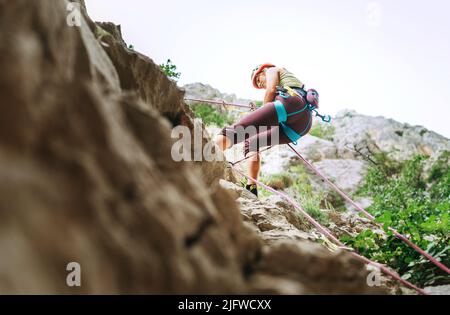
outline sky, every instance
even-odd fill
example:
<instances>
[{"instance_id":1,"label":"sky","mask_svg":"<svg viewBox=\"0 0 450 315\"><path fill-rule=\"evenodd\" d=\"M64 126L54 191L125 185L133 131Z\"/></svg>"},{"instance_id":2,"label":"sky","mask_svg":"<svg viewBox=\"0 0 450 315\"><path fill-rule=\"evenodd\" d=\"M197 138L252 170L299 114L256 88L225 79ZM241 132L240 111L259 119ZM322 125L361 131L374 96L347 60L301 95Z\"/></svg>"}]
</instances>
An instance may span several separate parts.
<instances>
[{"instance_id":1,"label":"sky","mask_svg":"<svg viewBox=\"0 0 450 315\"><path fill-rule=\"evenodd\" d=\"M345 108L353 109L362 114L392 118L403 123L423 126L450 138L450 7L450 1L384 0L377 1L355 0L334 1L330 0L231 0L227 1L205 0L161 0L86 0L89 14L95 21L110 21L121 25L124 39L138 51L151 58L160 65L170 58L181 73L179 85L196 82L209 84L224 93L233 93L242 98L263 100L264 91L254 89L250 81L251 70L260 64L269 62L293 72L309 88L319 90L322 113L333 115Z\"/></svg>"}]
</instances>

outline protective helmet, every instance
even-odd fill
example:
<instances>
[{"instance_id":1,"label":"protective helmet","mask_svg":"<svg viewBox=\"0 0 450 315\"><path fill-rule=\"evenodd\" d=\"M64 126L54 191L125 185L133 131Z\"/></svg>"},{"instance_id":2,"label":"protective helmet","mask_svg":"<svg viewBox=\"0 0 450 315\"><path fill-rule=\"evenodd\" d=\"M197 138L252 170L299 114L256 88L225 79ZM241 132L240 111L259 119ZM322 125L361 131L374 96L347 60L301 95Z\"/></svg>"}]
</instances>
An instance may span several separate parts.
<instances>
[{"instance_id":1,"label":"protective helmet","mask_svg":"<svg viewBox=\"0 0 450 315\"><path fill-rule=\"evenodd\" d=\"M254 87L258 89L260 89L256 83L256 78L264 69L272 67L275 67L275 65L269 63L265 63L265 64L260 65L254 69L253 69L251 77L252 82Z\"/></svg>"}]
</instances>

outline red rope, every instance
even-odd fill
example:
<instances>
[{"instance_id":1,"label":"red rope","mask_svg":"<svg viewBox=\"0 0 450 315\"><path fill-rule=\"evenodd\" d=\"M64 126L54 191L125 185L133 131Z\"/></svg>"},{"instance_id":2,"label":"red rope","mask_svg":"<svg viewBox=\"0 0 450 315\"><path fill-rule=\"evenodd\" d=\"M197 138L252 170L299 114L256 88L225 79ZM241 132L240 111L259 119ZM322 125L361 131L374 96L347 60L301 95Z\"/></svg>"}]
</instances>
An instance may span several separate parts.
<instances>
[{"instance_id":1,"label":"red rope","mask_svg":"<svg viewBox=\"0 0 450 315\"><path fill-rule=\"evenodd\" d=\"M273 147L269 147L257 152L242 159L232 163L230 162L233 166L234 165L238 164L256 155L269 150L274 147L272 146Z\"/></svg>"},{"instance_id":2,"label":"red rope","mask_svg":"<svg viewBox=\"0 0 450 315\"><path fill-rule=\"evenodd\" d=\"M359 211L363 213L368 218L373 221L376 219L364 209L353 201L351 198L340 189L318 170L297 151L289 143L288 145L293 151L303 162L306 165L314 172L325 181L333 188L346 200L351 204ZM394 234L394 235L416 251L442 270L449 274L450 274L450 269L443 264L438 261L429 254L413 243L406 237L393 228L389 228Z\"/></svg>"},{"instance_id":3,"label":"red rope","mask_svg":"<svg viewBox=\"0 0 450 315\"><path fill-rule=\"evenodd\" d=\"M224 101L220 101L208 100L192 98L185 98L185 101L189 101L203 103L213 104L217 105L230 106L246 108L252 108L252 106L243 104L229 103L228 103Z\"/></svg>"},{"instance_id":4,"label":"red rope","mask_svg":"<svg viewBox=\"0 0 450 315\"><path fill-rule=\"evenodd\" d=\"M315 220L298 204L291 198L287 195L278 191L247 175L243 172L238 169L232 164L230 163L231 167L237 172L248 179L256 183L267 190L272 192L282 197L290 203L305 216L306 219L329 239L336 244L340 246L346 246L340 242L337 238L332 235L330 231L321 225ZM367 264L371 264L378 267L382 272L403 284L407 287L416 290L420 294L425 295L429 295L424 290L407 281L403 279L397 274L386 267L354 252L348 252L357 259Z\"/></svg>"}]
</instances>

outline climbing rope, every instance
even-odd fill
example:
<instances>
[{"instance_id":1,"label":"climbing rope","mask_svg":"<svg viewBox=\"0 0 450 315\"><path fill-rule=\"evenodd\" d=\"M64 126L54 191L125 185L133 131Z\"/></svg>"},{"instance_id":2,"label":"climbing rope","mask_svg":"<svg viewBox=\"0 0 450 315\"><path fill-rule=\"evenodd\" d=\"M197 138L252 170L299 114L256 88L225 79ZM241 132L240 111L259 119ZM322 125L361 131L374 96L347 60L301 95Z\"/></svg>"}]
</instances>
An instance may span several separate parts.
<instances>
[{"instance_id":1,"label":"climbing rope","mask_svg":"<svg viewBox=\"0 0 450 315\"><path fill-rule=\"evenodd\" d=\"M214 105L231 106L244 108L248 108L253 110L256 109L256 105L253 103L248 104L250 105L231 103L229 103L222 100L208 100L192 98L186 98L183 100L193 102L210 104Z\"/></svg>"},{"instance_id":2,"label":"climbing rope","mask_svg":"<svg viewBox=\"0 0 450 315\"><path fill-rule=\"evenodd\" d=\"M251 177L247 175L242 171L238 169L235 165L229 163L232 169L249 180L257 184L261 187L269 191L278 195L283 198L291 204L296 209L315 227L332 242L341 247L345 247L345 245L339 241L336 237L332 235L330 231L321 225L315 220L297 203L289 196L274 189ZM360 261L368 265L372 265L378 268L380 271L408 287L423 295L429 295L424 290L407 281L403 279L397 274L385 266L381 264L375 262L354 252L349 252L350 256L351 255Z\"/></svg>"},{"instance_id":3,"label":"climbing rope","mask_svg":"<svg viewBox=\"0 0 450 315\"><path fill-rule=\"evenodd\" d=\"M273 146L271 146L259 151L247 156L244 158L235 162L230 162L230 164L235 165L240 163L251 158L252 157L264 152L265 152L273 148Z\"/></svg>"}]
</instances>

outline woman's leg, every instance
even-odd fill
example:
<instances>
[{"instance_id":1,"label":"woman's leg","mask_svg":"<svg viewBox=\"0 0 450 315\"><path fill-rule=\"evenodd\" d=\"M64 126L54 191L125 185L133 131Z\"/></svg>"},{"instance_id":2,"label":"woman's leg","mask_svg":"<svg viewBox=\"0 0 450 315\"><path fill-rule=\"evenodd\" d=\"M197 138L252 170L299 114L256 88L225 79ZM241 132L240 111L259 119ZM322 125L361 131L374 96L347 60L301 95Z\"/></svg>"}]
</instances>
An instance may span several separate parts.
<instances>
[{"instance_id":1,"label":"woman's leg","mask_svg":"<svg viewBox=\"0 0 450 315\"><path fill-rule=\"evenodd\" d=\"M250 138L245 141L245 156L253 154L248 161L248 165L249 175L251 178L258 179L260 170L261 161L259 153L254 153L259 151L259 149L263 147L272 146L280 144L286 144L291 142L289 138L276 126L264 132L258 134ZM256 184L254 181L250 180L249 179L248 184Z\"/></svg>"},{"instance_id":2,"label":"woman's leg","mask_svg":"<svg viewBox=\"0 0 450 315\"><path fill-rule=\"evenodd\" d=\"M229 148L235 144L239 143L245 140L245 146L248 147L248 140L258 135L258 128L266 127L266 130L278 125L278 119L276 110L273 103L267 103L262 107L246 116L234 125L223 129L220 135L217 136L216 143L224 150ZM248 168L250 177L257 179L258 177L261 163L259 154L256 154L248 159ZM247 156L248 151L246 148L245 152L245 156ZM248 184L255 184L251 181L248 181ZM254 130L248 130L254 127Z\"/></svg>"},{"instance_id":3,"label":"woman's leg","mask_svg":"<svg viewBox=\"0 0 450 315\"><path fill-rule=\"evenodd\" d=\"M229 138L226 140L219 136L216 140L220 146L226 149L247 139L257 134L261 131L261 127L267 130L274 126L278 126L278 119L276 110L273 103L268 103L257 110L247 115L234 125L222 129L220 135Z\"/></svg>"},{"instance_id":4,"label":"woman's leg","mask_svg":"<svg viewBox=\"0 0 450 315\"><path fill-rule=\"evenodd\" d=\"M264 132L259 133L256 135L249 138L245 141L245 145L244 149L245 151L245 155L253 154L258 151L262 148L275 146L281 144L287 144L292 141L284 134L279 126L276 126Z\"/></svg>"},{"instance_id":5,"label":"woman's leg","mask_svg":"<svg viewBox=\"0 0 450 315\"><path fill-rule=\"evenodd\" d=\"M258 179L260 170L261 164L260 154L258 153L248 159L248 169L249 175L251 178ZM254 181L250 180L248 180L248 184L256 184Z\"/></svg>"},{"instance_id":6,"label":"woman's leg","mask_svg":"<svg viewBox=\"0 0 450 315\"><path fill-rule=\"evenodd\" d=\"M231 140L226 137L226 136L219 134L221 135L217 135L215 141L216 145L223 151L224 151L232 146Z\"/></svg>"}]
</instances>

